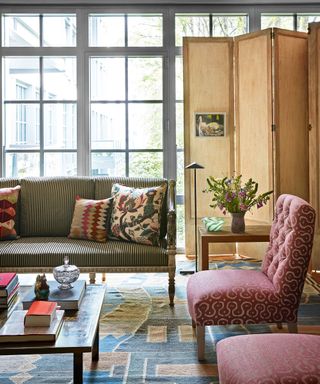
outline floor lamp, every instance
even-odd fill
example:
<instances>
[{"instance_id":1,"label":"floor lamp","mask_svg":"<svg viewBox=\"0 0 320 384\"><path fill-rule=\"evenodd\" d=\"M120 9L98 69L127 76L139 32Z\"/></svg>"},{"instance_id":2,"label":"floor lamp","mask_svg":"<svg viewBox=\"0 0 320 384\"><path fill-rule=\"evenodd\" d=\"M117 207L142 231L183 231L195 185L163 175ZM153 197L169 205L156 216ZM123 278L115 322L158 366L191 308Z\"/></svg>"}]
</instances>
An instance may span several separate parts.
<instances>
[{"instance_id":1,"label":"floor lamp","mask_svg":"<svg viewBox=\"0 0 320 384\"><path fill-rule=\"evenodd\" d=\"M184 275L187 274L192 274L198 270L197 265L198 261L197 252L197 224L197 186L196 173L198 169L203 169L205 168L201 165L195 162L193 162L185 167L185 169L193 169L194 173L194 222L195 252L195 271L180 271L180 273Z\"/></svg>"}]
</instances>

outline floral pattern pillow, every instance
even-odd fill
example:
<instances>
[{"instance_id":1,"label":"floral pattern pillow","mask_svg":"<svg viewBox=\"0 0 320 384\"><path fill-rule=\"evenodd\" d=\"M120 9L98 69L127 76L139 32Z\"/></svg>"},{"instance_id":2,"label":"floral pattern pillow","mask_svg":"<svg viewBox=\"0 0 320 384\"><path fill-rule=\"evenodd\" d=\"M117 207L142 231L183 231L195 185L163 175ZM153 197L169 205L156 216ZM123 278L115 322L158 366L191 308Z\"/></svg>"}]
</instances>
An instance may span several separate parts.
<instances>
[{"instance_id":1,"label":"floral pattern pillow","mask_svg":"<svg viewBox=\"0 0 320 384\"><path fill-rule=\"evenodd\" d=\"M144 188L133 188L117 184L112 185L113 206L111 216L111 225L110 229L113 236L119 239L125 240L148 245L158 246L160 233L161 211L162 205L166 190L166 183L159 186Z\"/></svg>"}]
</instances>

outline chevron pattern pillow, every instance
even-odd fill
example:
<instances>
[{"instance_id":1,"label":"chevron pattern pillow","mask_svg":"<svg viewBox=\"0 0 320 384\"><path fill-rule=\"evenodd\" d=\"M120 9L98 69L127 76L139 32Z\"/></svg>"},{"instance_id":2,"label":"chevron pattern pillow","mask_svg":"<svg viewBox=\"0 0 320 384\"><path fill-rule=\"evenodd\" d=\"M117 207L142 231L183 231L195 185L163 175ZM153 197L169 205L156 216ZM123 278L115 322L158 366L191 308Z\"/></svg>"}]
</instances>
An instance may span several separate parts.
<instances>
[{"instance_id":1,"label":"chevron pattern pillow","mask_svg":"<svg viewBox=\"0 0 320 384\"><path fill-rule=\"evenodd\" d=\"M75 239L82 239L102 242L106 242L107 238L106 223L107 221L108 211L111 206L112 198L99 200L84 199L77 196L74 211L69 237Z\"/></svg>"},{"instance_id":2,"label":"chevron pattern pillow","mask_svg":"<svg viewBox=\"0 0 320 384\"><path fill-rule=\"evenodd\" d=\"M19 192L21 188L20 185L12 188L1 188L0 191L0 240L8 240L17 239L17 234L15 228L16 207L19 195Z\"/></svg>"}]
</instances>

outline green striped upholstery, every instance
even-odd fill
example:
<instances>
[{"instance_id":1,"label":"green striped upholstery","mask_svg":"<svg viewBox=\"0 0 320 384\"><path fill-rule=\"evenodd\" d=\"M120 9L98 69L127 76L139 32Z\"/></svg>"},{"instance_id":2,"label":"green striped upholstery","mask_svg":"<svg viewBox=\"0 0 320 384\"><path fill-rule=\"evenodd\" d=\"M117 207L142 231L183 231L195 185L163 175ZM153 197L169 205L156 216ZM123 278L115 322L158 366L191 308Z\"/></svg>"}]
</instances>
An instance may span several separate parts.
<instances>
[{"instance_id":1,"label":"green striped upholstery","mask_svg":"<svg viewBox=\"0 0 320 384\"><path fill-rule=\"evenodd\" d=\"M80 267L129 267L168 266L168 256L165 249L162 248L119 241L110 241L106 243L100 243L91 241L70 239L63 237L27 237L16 240L1 242L0 253L0 267L17 267L21 268L26 267L30 268L35 267L54 267L63 263L63 256L67 254L70 258L70 262L75 264Z\"/></svg>"},{"instance_id":2,"label":"green striped upholstery","mask_svg":"<svg viewBox=\"0 0 320 384\"><path fill-rule=\"evenodd\" d=\"M69 233L74 209L76 194L84 198L94 199L94 179L87 177L58 177L50 178L42 177L40 178L27 178L21 180L21 207L20 232L22 236L67 236Z\"/></svg>"},{"instance_id":3,"label":"green striped upholstery","mask_svg":"<svg viewBox=\"0 0 320 384\"><path fill-rule=\"evenodd\" d=\"M15 178L0 178L0 188L3 188L14 187L18 185L20 185L20 180ZM20 193L16 210L15 228L18 235L20 234L20 213L21 197L21 193Z\"/></svg>"},{"instance_id":4,"label":"green striped upholstery","mask_svg":"<svg viewBox=\"0 0 320 384\"><path fill-rule=\"evenodd\" d=\"M166 179L158 178L159 179L151 178L144 178L122 177L96 177L95 180L95 199L103 199L111 196L111 191L113 183L118 183L129 187L138 188L143 188L157 186L161 185L163 183L167 183L167 189L162 208L161 215L160 238L164 238L166 236L167 226L167 206L168 186L168 182Z\"/></svg>"}]
</instances>

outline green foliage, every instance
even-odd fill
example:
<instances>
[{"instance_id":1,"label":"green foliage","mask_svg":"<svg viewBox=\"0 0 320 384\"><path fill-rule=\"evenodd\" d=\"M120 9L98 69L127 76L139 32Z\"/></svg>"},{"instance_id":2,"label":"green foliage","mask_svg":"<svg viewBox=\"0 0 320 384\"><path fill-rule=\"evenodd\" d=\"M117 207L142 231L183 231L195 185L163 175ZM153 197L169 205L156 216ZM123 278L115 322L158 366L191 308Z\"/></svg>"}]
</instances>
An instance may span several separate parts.
<instances>
[{"instance_id":1,"label":"green foliage","mask_svg":"<svg viewBox=\"0 0 320 384\"><path fill-rule=\"evenodd\" d=\"M270 197L273 191L270 191L257 195L258 191L258 183L254 181L250 178L246 183L242 184L242 175L230 178L217 179L211 176L207 179L208 187L202 192L212 192L213 195L211 207L215 208L219 207L225 215L228 212L233 213L237 213L250 211L252 207L257 206L255 207L259 208L266 204Z\"/></svg>"}]
</instances>

